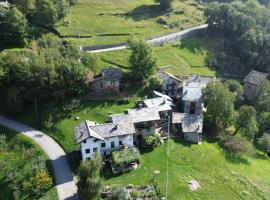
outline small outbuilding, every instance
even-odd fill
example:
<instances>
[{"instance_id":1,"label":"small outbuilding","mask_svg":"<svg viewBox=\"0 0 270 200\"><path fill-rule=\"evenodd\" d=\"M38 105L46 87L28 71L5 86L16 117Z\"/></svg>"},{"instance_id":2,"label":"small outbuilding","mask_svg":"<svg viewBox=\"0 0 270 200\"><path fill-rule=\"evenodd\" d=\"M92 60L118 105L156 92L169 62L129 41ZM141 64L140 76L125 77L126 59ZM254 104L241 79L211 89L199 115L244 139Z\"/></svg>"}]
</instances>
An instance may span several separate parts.
<instances>
[{"instance_id":1,"label":"small outbuilding","mask_svg":"<svg viewBox=\"0 0 270 200\"><path fill-rule=\"evenodd\" d=\"M183 134L184 139L187 141L194 143L201 144L202 140L203 120L203 115L201 114L196 114L178 113L173 113L172 122L172 131L179 134Z\"/></svg>"},{"instance_id":2,"label":"small outbuilding","mask_svg":"<svg viewBox=\"0 0 270 200\"><path fill-rule=\"evenodd\" d=\"M265 73L260 72L253 70L246 76L246 78L244 80L244 93L247 100L252 101L253 97L253 95L258 85L262 83L264 80L268 80L269 79L269 75Z\"/></svg>"},{"instance_id":3,"label":"small outbuilding","mask_svg":"<svg viewBox=\"0 0 270 200\"><path fill-rule=\"evenodd\" d=\"M162 80L163 80L162 87L162 92L167 95L173 98L176 98L180 96L178 95L181 95L182 80L181 80L177 77L173 75L166 72L163 72L159 75Z\"/></svg>"},{"instance_id":4,"label":"small outbuilding","mask_svg":"<svg viewBox=\"0 0 270 200\"><path fill-rule=\"evenodd\" d=\"M101 75L95 77L91 84L91 88L94 92L99 93L107 94L108 93L119 93L121 90L121 82L123 74L121 69L112 68L108 68L103 70Z\"/></svg>"}]
</instances>

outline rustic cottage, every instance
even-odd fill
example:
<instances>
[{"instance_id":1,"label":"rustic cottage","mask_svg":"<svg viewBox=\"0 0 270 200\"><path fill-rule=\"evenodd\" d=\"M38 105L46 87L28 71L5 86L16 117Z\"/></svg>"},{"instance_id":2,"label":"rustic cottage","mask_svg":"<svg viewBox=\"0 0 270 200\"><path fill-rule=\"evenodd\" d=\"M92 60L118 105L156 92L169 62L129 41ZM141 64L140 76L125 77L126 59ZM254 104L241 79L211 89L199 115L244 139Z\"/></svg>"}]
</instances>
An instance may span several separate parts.
<instances>
[{"instance_id":1,"label":"rustic cottage","mask_svg":"<svg viewBox=\"0 0 270 200\"><path fill-rule=\"evenodd\" d=\"M166 72L162 72L161 74L160 72L160 77L163 81L162 86L162 92L167 95L173 98L174 97L178 98L177 97L182 94L181 93L182 81L178 78L173 75L170 74Z\"/></svg>"},{"instance_id":2,"label":"rustic cottage","mask_svg":"<svg viewBox=\"0 0 270 200\"><path fill-rule=\"evenodd\" d=\"M185 140L190 142L200 144L202 141L203 120L203 115L201 114L197 114L177 113L173 113L172 122L172 131L178 134L182 134Z\"/></svg>"},{"instance_id":3,"label":"rustic cottage","mask_svg":"<svg viewBox=\"0 0 270 200\"><path fill-rule=\"evenodd\" d=\"M252 101L253 97L253 95L258 85L269 77L269 75L265 73L260 72L253 70L247 75L247 76L244 80L244 93L247 100Z\"/></svg>"},{"instance_id":4,"label":"rustic cottage","mask_svg":"<svg viewBox=\"0 0 270 200\"><path fill-rule=\"evenodd\" d=\"M135 134L135 130L134 125L129 123L117 124L113 123L103 124L100 125L90 121L86 121L78 125L75 129L75 133L76 143L80 144L81 148L82 158L84 161L88 159L93 158L96 152L100 153L103 155L107 155L114 151L119 149L123 146L133 146L133 135Z\"/></svg>"},{"instance_id":5,"label":"rustic cottage","mask_svg":"<svg viewBox=\"0 0 270 200\"><path fill-rule=\"evenodd\" d=\"M134 109L129 109L124 112L126 113L121 114L117 114L109 115L108 118L108 122L113 123L133 123L135 127L135 131L136 133L134 137L134 144L136 144L140 141L141 141L143 137L151 135L155 133L155 130L160 119L159 112L154 108L138 108Z\"/></svg>"},{"instance_id":6,"label":"rustic cottage","mask_svg":"<svg viewBox=\"0 0 270 200\"><path fill-rule=\"evenodd\" d=\"M105 93L103 94L110 93L119 93L121 90L121 82L123 73L122 73L121 69L109 68L110 69L105 69L103 70L101 75L95 77L91 84L91 87L94 92L101 93Z\"/></svg>"}]
</instances>

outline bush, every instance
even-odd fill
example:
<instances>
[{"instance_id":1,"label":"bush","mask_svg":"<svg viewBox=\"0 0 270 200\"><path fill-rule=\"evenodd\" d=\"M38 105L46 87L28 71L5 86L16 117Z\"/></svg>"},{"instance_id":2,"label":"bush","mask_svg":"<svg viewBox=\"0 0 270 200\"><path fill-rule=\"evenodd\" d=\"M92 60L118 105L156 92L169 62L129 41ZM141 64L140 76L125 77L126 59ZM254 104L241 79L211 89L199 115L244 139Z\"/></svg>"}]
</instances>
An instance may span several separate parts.
<instances>
[{"instance_id":1,"label":"bush","mask_svg":"<svg viewBox=\"0 0 270 200\"><path fill-rule=\"evenodd\" d=\"M264 133L261 138L259 138L258 142L261 149L266 153L270 153L270 134L266 133Z\"/></svg>"},{"instance_id":2,"label":"bush","mask_svg":"<svg viewBox=\"0 0 270 200\"><path fill-rule=\"evenodd\" d=\"M29 181L25 183L24 188L28 191L34 195L39 196L40 196L44 193L51 187L52 187L52 179L49 175L48 172L44 171L39 171L34 177L30 178L30 180Z\"/></svg>"},{"instance_id":3,"label":"bush","mask_svg":"<svg viewBox=\"0 0 270 200\"><path fill-rule=\"evenodd\" d=\"M226 150L231 153L236 154L247 153L249 151L250 147L250 145L246 139L241 137L238 137L230 135L225 135L227 136L219 136L219 144Z\"/></svg>"},{"instance_id":4,"label":"bush","mask_svg":"<svg viewBox=\"0 0 270 200\"><path fill-rule=\"evenodd\" d=\"M132 148L123 148L122 150L116 151L112 153L112 158L113 162L115 165L119 165L128 164L135 161L139 161L140 159L140 153L138 149L134 147L130 147Z\"/></svg>"},{"instance_id":5,"label":"bush","mask_svg":"<svg viewBox=\"0 0 270 200\"><path fill-rule=\"evenodd\" d=\"M126 189L122 187L115 186L111 188L111 193L104 199L109 200L126 200L127 193Z\"/></svg>"},{"instance_id":6,"label":"bush","mask_svg":"<svg viewBox=\"0 0 270 200\"><path fill-rule=\"evenodd\" d=\"M155 133L154 135L148 136L143 138L143 145L149 147L153 147L158 146L161 142L161 138L159 133Z\"/></svg>"}]
</instances>

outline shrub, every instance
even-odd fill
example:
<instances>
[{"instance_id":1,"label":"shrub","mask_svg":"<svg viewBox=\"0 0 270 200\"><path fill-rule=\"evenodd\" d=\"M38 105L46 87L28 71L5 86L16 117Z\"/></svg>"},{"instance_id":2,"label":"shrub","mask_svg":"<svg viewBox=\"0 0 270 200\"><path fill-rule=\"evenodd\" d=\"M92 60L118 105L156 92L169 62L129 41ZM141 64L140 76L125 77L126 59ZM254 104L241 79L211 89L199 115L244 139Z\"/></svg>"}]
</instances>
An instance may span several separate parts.
<instances>
[{"instance_id":1,"label":"shrub","mask_svg":"<svg viewBox=\"0 0 270 200\"><path fill-rule=\"evenodd\" d=\"M265 153L269 153L270 151L270 134L266 133L264 133L261 138L259 138L258 142L260 147Z\"/></svg>"},{"instance_id":2,"label":"shrub","mask_svg":"<svg viewBox=\"0 0 270 200\"><path fill-rule=\"evenodd\" d=\"M40 196L48 190L52 185L52 179L48 173L48 172L44 171L39 171L34 177L30 178L30 180L29 181L25 183L24 188L31 193L36 196Z\"/></svg>"},{"instance_id":3,"label":"shrub","mask_svg":"<svg viewBox=\"0 0 270 200\"><path fill-rule=\"evenodd\" d=\"M153 147L158 146L160 144L161 140L160 134L156 133L154 135L148 136L143 138L143 144L144 146Z\"/></svg>"},{"instance_id":4,"label":"shrub","mask_svg":"<svg viewBox=\"0 0 270 200\"><path fill-rule=\"evenodd\" d=\"M156 77L151 77L149 80L149 85L152 90L159 90L161 88L161 84L162 84L160 79Z\"/></svg>"},{"instance_id":5,"label":"shrub","mask_svg":"<svg viewBox=\"0 0 270 200\"><path fill-rule=\"evenodd\" d=\"M250 148L250 145L246 139L241 137L238 137L230 135L225 135L227 136L219 136L219 142L222 147L229 152L235 154L247 153Z\"/></svg>"},{"instance_id":6,"label":"shrub","mask_svg":"<svg viewBox=\"0 0 270 200\"><path fill-rule=\"evenodd\" d=\"M125 188L121 187L114 186L113 188L112 186L111 193L104 199L109 200L126 200L127 192Z\"/></svg>"},{"instance_id":7,"label":"shrub","mask_svg":"<svg viewBox=\"0 0 270 200\"><path fill-rule=\"evenodd\" d=\"M139 161L140 159L140 153L138 149L134 147L130 147L132 148L123 148L122 150L116 151L112 153L112 158L113 162L115 165L119 165L128 164L135 161Z\"/></svg>"}]
</instances>

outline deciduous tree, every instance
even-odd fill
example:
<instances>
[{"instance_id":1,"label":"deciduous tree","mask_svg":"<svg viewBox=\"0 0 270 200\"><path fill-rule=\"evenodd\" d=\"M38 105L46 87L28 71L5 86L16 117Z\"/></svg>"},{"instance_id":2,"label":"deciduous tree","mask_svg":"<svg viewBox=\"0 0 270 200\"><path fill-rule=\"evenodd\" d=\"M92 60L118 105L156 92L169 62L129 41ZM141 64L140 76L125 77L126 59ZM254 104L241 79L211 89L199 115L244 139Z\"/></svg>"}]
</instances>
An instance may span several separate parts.
<instances>
[{"instance_id":1,"label":"deciduous tree","mask_svg":"<svg viewBox=\"0 0 270 200\"><path fill-rule=\"evenodd\" d=\"M230 92L227 86L219 82L213 82L208 84L204 91L203 90L205 100L205 104L207 108L207 111L205 116L207 124L206 126L212 131L217 134L218 134L223 131L231 125L234 120L235 115L234 114L234 104L235 98L232 92Z\"/></svg>"},{"instance_id":2,"label":"deciduous tree","mask_svg":"<svg viewBox=\"0 0 270 200\"><path fill-rule=\"evenodd\" d=\"M146 42L139 40L129 39L128 42L129 48L130 48L132 52L130 57L129 58L129 64L131 72L136 80L143 80L147 79L152 75L153 75L156 70L157 66L156 65L156 60L153 56L152 53L152 49Z\"/></svg>"}]
</instances>

